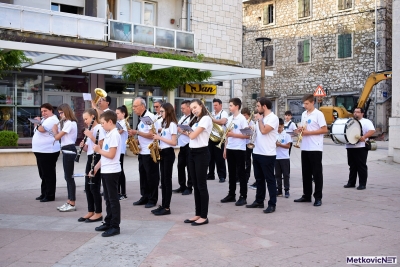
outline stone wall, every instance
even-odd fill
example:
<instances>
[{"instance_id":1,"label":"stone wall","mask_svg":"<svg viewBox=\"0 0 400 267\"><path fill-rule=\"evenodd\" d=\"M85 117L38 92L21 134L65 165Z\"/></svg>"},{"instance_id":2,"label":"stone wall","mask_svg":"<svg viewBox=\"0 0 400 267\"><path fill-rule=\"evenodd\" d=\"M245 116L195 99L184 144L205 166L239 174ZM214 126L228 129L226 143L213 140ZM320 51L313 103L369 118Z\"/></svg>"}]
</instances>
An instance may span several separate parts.
<instances>
[{"instance_id":1,"label":"stone wall","mask_svg":"<svg viewBox=\"0 0 400 267\"><path fill-rule=\"evenodd\" d=\"M274 66L265 69L274 71L274 77L266 77L265 87L266 95L276 100L278 116L283 117L284 112L288 107L287 101L291 99L300 99L304 94L313 93L319 84L330 93L324 100L323 104L333 104L335 99L332 95L349 92L361 92L367 77L375 68L375 53L374 49L375 31L375 6L373 0L354 0L354 5L352 9L345 11L337 11L337 0L312 0L311 17L304 19L298 19L297 0L285 0L267 1L253 0L243 4L243 63L245 67L259 68L261 61L260 51L254 39L258 37L270 37L275 50ZM380 0L378 6L378 70L383 70L391 68L391 52L387 49L390 45L391 31L388 26L391 19L391 5L386 4L392 0ZM337 59L337 38L338 34L353 34L353 53L351 58ZM297 40L311 39L311 59L309 63L297 63ZM254 105L254 100L250 99L253 93L259 93L260 80L250 80L243 83L244 93L247 97L247 105ZM262 26L262 20L263 6L274 3L275 16L273 25ZM383 91L390 95L390 82L381 82L377 87L382 96L378 101L383 102ZM372 119L374 115L374 104L371 105L368 115ZM375 98L374 91L370 96ZM386 120L380 124L386 124Z\"/></svg>"}]
</instances>

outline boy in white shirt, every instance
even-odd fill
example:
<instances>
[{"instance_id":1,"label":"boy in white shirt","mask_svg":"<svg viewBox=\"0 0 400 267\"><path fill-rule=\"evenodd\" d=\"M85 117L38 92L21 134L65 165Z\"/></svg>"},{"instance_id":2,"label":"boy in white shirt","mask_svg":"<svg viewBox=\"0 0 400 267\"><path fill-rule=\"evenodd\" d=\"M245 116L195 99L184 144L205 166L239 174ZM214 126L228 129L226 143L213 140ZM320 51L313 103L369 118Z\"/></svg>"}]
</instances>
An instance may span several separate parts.
<instances>
[{"instance_id":1,"label":"boy in white shirt","mask_svg":"<svg viewBox=\"0 0 400 267\"><path fill-rule=\"evenodd\" d=\"M296 124L291 120L292 118L292 114L290 110L286 111L285 113L284 130L292 137L294 136L294 132L297 128ZM291 154L292 142L290 145L289 151L289 155Z\"/></svg>"},{"instance_id":2,"label":"boy in white shirt","mask_svg":"<svg viewBox=\"0 0 400 267\"><path fill-rule=\"evenodd\" d=\"M120 229L119 225L121 220L121 216L120 205L118 195L118 185L121 169L120 161L121 147L121 137L116 127L117 117L116 113L110 110L101 114L100 119L101 124L106 133L102 148L95 144L93 148L96 153L101 154L101 160L95 165L94 174L101 168L101 173L104 192L104 197L106 204L106 210L107 214L102 225L94 229L97 231L104 231L102 235L104 237L114 236L120 234Z\"/></svg>"},{"instance_id":3,"label":"boy in white shirt","mask_svg":"<svg viewBox=\"0 0 400 267\"><path fill-rule=\"evenodd\" d=\"M282 176L283 174L284 183L285 197L289 199L290 193L289 195L290 182L289 184L290 174L290 163L289 148L291 147L292 141L291 137L284 129L284 123L283 119L279 119L278 135L276 143L276 151L275 172L275 176L277 183L277 196L282 196Z\"/></svg>"}]
</instances>

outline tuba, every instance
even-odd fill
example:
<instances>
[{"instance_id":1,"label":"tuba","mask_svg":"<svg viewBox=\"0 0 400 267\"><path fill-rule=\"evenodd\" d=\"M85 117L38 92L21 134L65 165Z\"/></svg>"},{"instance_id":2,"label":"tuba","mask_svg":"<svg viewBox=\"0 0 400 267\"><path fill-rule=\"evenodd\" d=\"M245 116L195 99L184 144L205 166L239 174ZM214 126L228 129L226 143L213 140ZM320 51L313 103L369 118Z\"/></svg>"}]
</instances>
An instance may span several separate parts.
<instances>
[{"instance_id":1,"label":"tuba","mask_svg":"<svg viewBox=\"0 0 400 267\"><path fill-rule=\"evenodd\" d=\"M128 145L130 150L133 154L138 155L140 152L139 143L138 145L138 140L133 137L135 136L129 136L126 142ZM131 131L131 128L128 119L129 121L129 114L128 117L125 119L128 132L130 129Z\"/></svg>"},{"instance_id":2,"label":"tuba","mask_svg":"<svg viewBox=\"0 0 400 267\"><path fill-rule=\"evenodd\" d=\"M153 142L148 145L148 149L150 150L150 154L152 158L153 162L157 163L160 159L160 152L158 140L153 140ZM154 120L151 127L151 132L152 130L153 134L157 134L157 132L155 128L155 123L163 116L160 116Z\"/></svg>"},{"instance_id":3,"label":"tuba","mask_svg":"<svg viewBox=\"0 0 400 267\"><path fill-rule=\"evenodd\" d=\"M225 135L224 134L224 131L222 126L218 124L213 122L212 124L213 126L212 131L210 135L210 137L211 141L216 142L220 142L221 140L221 136ZM211 119L215 119L214 118L209 110L206 108L205 104L205 100L206 99L202 98L200 99L207 111L207 112ZM213 132L216 132L217 134L216 136Z\"/></svg>"},{"instance_id":4,"label":"tuba","mask_svg":"<svg viewBox=\"0 0 400 267\"><path fill-rule=\"evenodd\" d=\"M100 88L96 88L94 91L96 96L94 100L95 103L97 104L101 97L102 98L107 96L107 95L106 91Z\"/></svg>"}]
</instances>

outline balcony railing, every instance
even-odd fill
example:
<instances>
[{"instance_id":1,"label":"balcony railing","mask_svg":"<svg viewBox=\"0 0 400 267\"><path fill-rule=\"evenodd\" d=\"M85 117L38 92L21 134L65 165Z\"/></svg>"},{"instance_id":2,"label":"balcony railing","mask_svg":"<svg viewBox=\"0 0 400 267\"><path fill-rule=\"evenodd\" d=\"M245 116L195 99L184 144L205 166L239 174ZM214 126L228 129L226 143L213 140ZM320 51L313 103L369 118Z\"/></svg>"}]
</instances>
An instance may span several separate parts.
<instances>
[{"instance_id":1,"label":"balcony railing","mask_svg":"<svg viewBox=\"0 0 400 267\"><path fill-rule=\"evenodd\" d=\"M3 28L31 32L63 36L75 37L83 39L89 39L102 41L106 41L105 29L106 25L106 20L101 18L92 17L59 12L48 10L15 5L5 4L0 3L0 28Z\"/></svg>"},{"instance_id":2,"label":"balcony railing","mask_svg":"<svg viewBox=\"0 0 400 267\"><path fill-rule=\"evenodd\" d=\"M127 22L123 22L115 20L109 20L109 24L108 31L109 41L119 42L165 48L170 49L194 52L194 33L174 30L165 28L144 25Z\"/></svg>"}]
</instances>

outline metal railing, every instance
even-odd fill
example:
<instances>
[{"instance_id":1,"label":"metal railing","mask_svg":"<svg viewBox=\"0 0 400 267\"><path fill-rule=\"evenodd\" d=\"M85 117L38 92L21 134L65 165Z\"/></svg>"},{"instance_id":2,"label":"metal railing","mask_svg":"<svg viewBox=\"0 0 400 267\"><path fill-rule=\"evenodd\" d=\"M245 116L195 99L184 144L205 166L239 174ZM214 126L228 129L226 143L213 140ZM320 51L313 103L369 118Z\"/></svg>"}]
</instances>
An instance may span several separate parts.
<instances>
[{"instance_id":1,"label":"metal railing","mask_svg":"<svg viewBox=\"0 0 400 267\"><path fill-rule=\"evenodd\" d=\"M107 41L105 27L107 26L106 19L66 13L36 8L0 3L0 28L3 28L31 32L54 35L76 37L82 39L87 39L103 41Z\"/></svg>"},{"instance_id":2,"label":"metal railing","mask_svg":"<svg viewBox=\"0 0 400 267\"><path fill-rule=\"evenodd\" d=\"M109 20L108 35L108 40L110 41L134 44L157 47L160 47L170 49L194 52L194 33L169 29L158 27L119 21L115 20Z\"/></svg>"}]
</instances>

